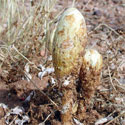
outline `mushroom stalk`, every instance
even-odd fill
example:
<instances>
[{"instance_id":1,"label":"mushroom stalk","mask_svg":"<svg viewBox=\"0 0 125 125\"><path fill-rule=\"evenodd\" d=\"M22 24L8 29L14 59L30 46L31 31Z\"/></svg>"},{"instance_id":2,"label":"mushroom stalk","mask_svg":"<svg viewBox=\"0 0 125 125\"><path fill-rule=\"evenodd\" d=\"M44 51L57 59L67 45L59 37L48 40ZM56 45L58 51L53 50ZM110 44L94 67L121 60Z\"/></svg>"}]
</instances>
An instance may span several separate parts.
<instances>
[{"instance_id":1,"label":"mushroom stalk","mask_svg":"<svg viewBox=\"0 0 125 125\"><path fill-rule=\"evenodd\" d=\"M77 99L77 95L75 82L76 78L75 77L71 77L67 80L65 80L62 84L61 88L62 96L62 100L61 98L62 102L62 107L61 116L62 124L65 125L73 125L72 116L75 111L76 113L75 109L75 105L73 104L76 104Z\"/></svg>"}]
</instances>

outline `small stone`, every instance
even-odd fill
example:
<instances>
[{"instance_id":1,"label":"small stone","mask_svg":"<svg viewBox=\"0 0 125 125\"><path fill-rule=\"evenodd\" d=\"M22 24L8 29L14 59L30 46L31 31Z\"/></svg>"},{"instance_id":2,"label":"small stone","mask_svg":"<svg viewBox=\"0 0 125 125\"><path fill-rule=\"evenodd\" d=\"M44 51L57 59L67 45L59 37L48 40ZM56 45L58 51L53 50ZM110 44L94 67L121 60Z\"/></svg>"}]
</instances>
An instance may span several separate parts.
<instances>
[{"instance_id":1,"label":"small stone","mask_svg":"<svg viewBox=\"0 0 125 125\"><path fill-rule=\"evenodd\" d=\"M100 10L94 10L93 15L99 16L103 15L102 14Z\"/></svg>"}]
</instances>

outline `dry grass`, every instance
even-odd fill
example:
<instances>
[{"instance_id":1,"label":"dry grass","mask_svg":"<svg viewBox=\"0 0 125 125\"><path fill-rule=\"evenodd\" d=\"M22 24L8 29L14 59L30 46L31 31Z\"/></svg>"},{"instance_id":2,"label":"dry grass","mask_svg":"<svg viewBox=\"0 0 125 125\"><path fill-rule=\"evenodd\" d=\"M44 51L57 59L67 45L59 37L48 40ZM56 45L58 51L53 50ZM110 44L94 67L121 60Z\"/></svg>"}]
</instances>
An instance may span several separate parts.
<instances>
[{"instance_id":1,"label":"dry grass","mask_svg":"<svg viewBox=\"0 0 125 125\"><path fill-rule=\"evenodd\" d=\"M34 56L39 55L40 51L40 50L45 49L46 43L48 43L50 38L49 37L51 24L52 25L56 19L56 17L54 18L51 17L51 13L55 4L56 0L45 0L33 1L35 2L28 0L28 1L12 0L0 0L0 12L1 10L0 17L0 21L1 19L0 26L0 68L2 68L4 76L12 67L13 62L14 63L18 63L20 60L24 62L24 66L27 62L31 64L34 64L33 60Z\"/></svg>"}]
</instances>

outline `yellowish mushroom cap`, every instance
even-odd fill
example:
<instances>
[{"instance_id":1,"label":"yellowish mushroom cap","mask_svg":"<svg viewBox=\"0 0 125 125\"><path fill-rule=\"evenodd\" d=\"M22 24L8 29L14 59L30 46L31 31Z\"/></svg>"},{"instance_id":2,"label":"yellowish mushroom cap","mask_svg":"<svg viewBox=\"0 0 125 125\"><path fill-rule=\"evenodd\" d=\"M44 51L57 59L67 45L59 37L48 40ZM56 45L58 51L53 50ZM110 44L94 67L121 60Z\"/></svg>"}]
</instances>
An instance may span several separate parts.
<instances>
[{"instance_id":1,"label":"yellowish mushroom cap","mask_svg":"<svg viewBox=\"0 0 125 125\"><path fill-rule=\"evenodd\" d=\"M86 67L88 70L91 66L91 68L97 70L95 71L99 71L102 67L102 62L103 64L102 57L97 50L91 49L88 50L86 50L83 61L83 65L86 65Z\"/></svg>"},{"instance_id":2,"label":"yellowish mushroom cap","mask_svg":"<svg viewBox=\"0 0 125 125\"><path fill-rule=\"evenodd\" d=\"M57 77L62 77L71 73L78 73L82 63L82 57L87 40L86 25L85 20L81 13L75 8L68 8L62 15L57 26L57 27L54 38L53 45L53 64L55 68L55 72Z\"/></svg>"}]
</instances>

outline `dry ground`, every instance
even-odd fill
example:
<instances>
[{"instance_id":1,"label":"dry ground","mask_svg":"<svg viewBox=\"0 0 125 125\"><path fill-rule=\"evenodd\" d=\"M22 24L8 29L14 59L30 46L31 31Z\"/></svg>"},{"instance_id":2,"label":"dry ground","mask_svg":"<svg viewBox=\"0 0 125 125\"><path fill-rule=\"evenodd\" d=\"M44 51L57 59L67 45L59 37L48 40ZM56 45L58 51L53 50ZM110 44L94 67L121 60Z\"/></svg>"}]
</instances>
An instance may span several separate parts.
<instances>
[{"instance_id":1,"label":"dry ground","mask_svg":"<svg viewBox=\"0 0 125 125\"><path fill-rule=\"evenodd\" d=\"M0 125L5 124L12 125L19 120L23 119L24 114L29 117L25 124L29 124L36 125L40 123L42 124L51 125L51 124L56 125L61 124L60 119L60 113L57 107L52 103L51 99L57 104L58 104L60 97L57 85L52 85L51 79L55 77L54 73L49 74L42 78L42 80L38 78L38 74L42 69L38 68L41 63L44 67L52 67L52 61L50 60L46 62L47 58L52 55L45 49L44 41L48 41L50 35L47 31L46 23L54 19L56 15L64 9L72 6L72 0L58 0L51 12L47 12L44 9L40 11L40 6L36 0L31 7L30 0L23 4L21 2L17 3L19 14L12 16L11 22L8 18L10 17L6 14L2 16L2 13L5 13L1 5L0 23L0 59L1 63L0 72L0 103L9 106L6 108L0 105ZM75 7L79 9L84 16L86 20L88 32L88 43L87 48L93 48L98 50L102 54L103 58L103 68L101 76L101 83L96 92L91 104L86 113L86 118L82 122L86 125L94 125L98 119L104 118L100 124L111 125L125 125L125 22L124 24L125 16L125 4L124 0L76 0ZM7 116L9 112L17 106L24 107L23 113L17 113L11 114ZM29 81L24 78L25 75L24 70L30 76L32 76L32 81ZM30 95L32 96L31 100L28 103L24 100ZM55 27L51 25L50 27L50 31ZM43 89L45 95L39 91ZM37 89L34 85L34 82L37 86ZM6 13L8 13L8 9L6 9ZM15 14L17 10L13 12ZM51 24L55 25L55 22ZM106 119L106 122L102 122ZM0 2L1 4L2 0Z\"/></svg>"}]
</instances>

